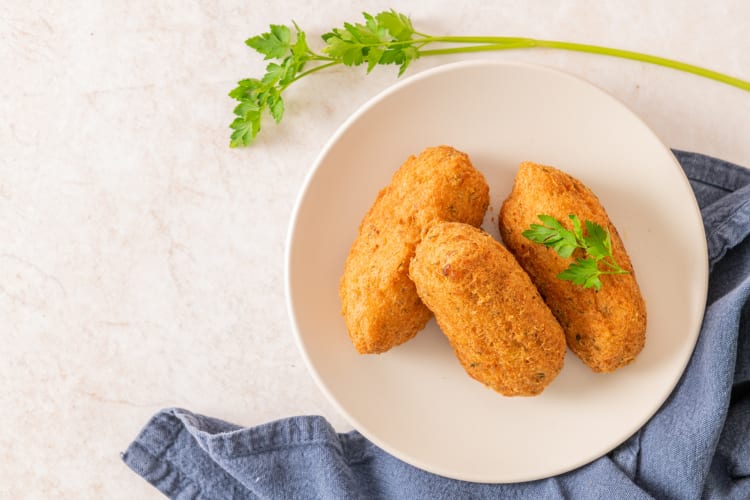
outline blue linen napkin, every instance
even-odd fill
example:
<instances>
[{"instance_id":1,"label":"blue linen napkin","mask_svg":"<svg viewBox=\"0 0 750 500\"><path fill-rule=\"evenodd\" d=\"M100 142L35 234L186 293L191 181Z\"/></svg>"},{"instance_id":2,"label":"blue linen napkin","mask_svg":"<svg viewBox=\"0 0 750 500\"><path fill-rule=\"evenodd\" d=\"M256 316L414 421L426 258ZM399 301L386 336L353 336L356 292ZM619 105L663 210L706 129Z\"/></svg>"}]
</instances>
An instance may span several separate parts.
<instances>
[{"instance_id":1,"label":"blue linen napkin","mask_svg":"<svg viewBox=\"0 0 750 500\"><path fill-rule=\"evenodd\" d=\"M750 170L700 154L675 151L700 204L708 244L710 272L708 298L702 328L694 353L678 385L659 411L634 435L607 455L563 475L525 483L494 485L453 480L422 471L387 454L355 431L338 434L322 416L297 416L247 428L173 407L156 413L122 456L125 463L167 496L177 499L319 499L379 498L386 499L523 498L750 498L750 275Z\"/></svg>"}]
</instances>

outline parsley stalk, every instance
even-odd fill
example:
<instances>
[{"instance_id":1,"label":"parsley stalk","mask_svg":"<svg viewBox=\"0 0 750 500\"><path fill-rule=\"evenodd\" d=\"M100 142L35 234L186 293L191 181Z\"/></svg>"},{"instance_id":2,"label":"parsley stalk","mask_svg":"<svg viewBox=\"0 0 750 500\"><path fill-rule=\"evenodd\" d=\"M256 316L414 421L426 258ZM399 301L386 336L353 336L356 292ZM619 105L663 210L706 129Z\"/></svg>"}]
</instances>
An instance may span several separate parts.
<instances>
[{"instance_id":1,"label":"parsley stalk","mask_svg":"<svg viewBox=\"0 0 750 500\"><path fill-rule=\"evenodd\" d=\"M432 36L415 30L409 17L393 10L373 14L363 13L364 23L347 23L322 35L324 46L321 53L314 52L307 43L306 35L295 22L291 28L283 25L271 25L269 32L247 39L246 44L273 61L267 65L265 75L260 79L244 79L228 94L239 102L234 111L236 117L230 126L233 130L230 147L250 145L261 130L261 122L264 114L267 110L278 124L284 115L284 102L281 95L293 83L308 75L337 65L356 66L366 64L368 73L379 65L399 64L399 76L403 74L413 60L423 57L486 51L539 48L555 49L604 55L638 61L675 69L724 83L750 92L750 82L708 69L671 59L637 52L594 45L519 37L475 36ZM423 48L431 44L452 45L439 48ZM310 64L317 64L309 69L304 69Z\"/></svg>"},{"instance_id":2,"label":"parsley stalk","mask_svg":"<svg viewBox=\"0 0 750 500\"><path fill-rule=\"evenodd\" d=\"M484 43L485 45L439 49L421 51L419 56L443 55L478 51L482 50L493 51L523 48L546 48L597 54L633 60L653 64L678 70L718 81L750 92L750 82L698 66L667 58L632 51L587 44L527 38L493 37L479 37L482 42L474 42L478 37L436 37L434 41L443 41L457 43Z\"/></svg>"}]
</instances>

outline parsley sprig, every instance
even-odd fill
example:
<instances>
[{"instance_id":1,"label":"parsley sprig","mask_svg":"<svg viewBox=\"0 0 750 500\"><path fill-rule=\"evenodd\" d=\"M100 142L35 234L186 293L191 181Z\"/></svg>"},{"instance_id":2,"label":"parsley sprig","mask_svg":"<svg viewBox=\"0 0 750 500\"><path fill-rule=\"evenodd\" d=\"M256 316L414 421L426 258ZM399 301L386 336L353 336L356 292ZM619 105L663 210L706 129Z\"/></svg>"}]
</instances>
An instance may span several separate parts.
<instances>
[{"instance_id":1,"label":"parsley sprig","mask_svg":"<svg viewBox=\"0 0 750 500\"><path fill-rule=\"evenodd\" d=\"M266 66L265 75L260 79L243 79L228 95L240 102L233 111L236 117L230 126L233 130L230 147L245 146L251 144L260 131L263 115L266 109L277 123L282 119L285 109L282 93L294 82L308 75L335 65L358 66L366 63L368 74L376 65L399 64L399 76L407 69L410 63L420 55L418 49L429 41L418 42L418 38L431 38L415 31L408 17L392 10L379 13L375 16L364 13L365 23L345 23L343 28L336 28L322 35L325 45L320 53L314 51L308 46L306 34L294 22L293 29L282 25L270 25L270 31L246 40L246 44L269 59L276 60ZM310 69L304 70L310 63L317 64Z\"/></svg>"},{"instance_id":2,"label":"parsley sprig","mask_svg":"<svg viewBox=\"0 0 750 500\"><path fill-rule=\"evenodd\" d=\"M598 292L602 285L600 275L623 274L630 273L618 265L613 256L610 233L597 223L587 220L582 225L578 216L574 214L569 215L573 227L572 231L564 227L561 222L549 215L540 214L538 217L542 224L531 224L529 229L525 230L521 235L533 242L542 244L555 250L561 257L570 258L575 250L580 248L585 251L586 257L578 258L563 271L556 276L561 279L572 282L585 288L595 288Z\"/></svg>"},{"instance_id":3,"label":"parsley sprig","mask_svg":"<svg viewBox=\"0 0 750 500\"><path fill-rule=\"evenodd\" d=\"M240 103L233 109L236 117L230 126L233 130L230 147L246 146L252 143L260 131L263 116L268 112L277 123L281 121L285 108L282 94L291 84L315 72L338 65L353 66L366 65L368 73L379 65L398 65L401 76L413 61L420 57L483 51L495 51L522 48L548 48L591 53L641 61L692 73L750 91L750 82L710 70L678 61L636 52L585 44L517 37L479 36L432 36L415 30L409 17L390 9L374 15L363 13L364 23L347 23L322 35L323 47L320 52L313 51L308 44L306 34L294 22L292 27L271 24L269 32L247 39L246 44L270 60L261 79L252 78L241 80L229 95ZM438 44L440 48L425 49L430 44Z\"/></svg>"}]
</instances>

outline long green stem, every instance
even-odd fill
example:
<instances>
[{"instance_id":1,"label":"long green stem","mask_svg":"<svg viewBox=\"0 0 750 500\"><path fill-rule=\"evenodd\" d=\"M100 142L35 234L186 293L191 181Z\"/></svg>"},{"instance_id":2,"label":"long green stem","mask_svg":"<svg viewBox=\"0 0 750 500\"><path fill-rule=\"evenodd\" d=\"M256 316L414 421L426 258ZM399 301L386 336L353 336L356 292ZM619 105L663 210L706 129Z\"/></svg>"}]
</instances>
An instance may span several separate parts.
<instances>
[{"instance_id":1,"label":"long green stem","mask_svg":"<svg viewBox=\"0 0 750 500\"><path fill-rule=\"evenodd\" d=\"M694 74L750 91L750 82L721 73L690 64L675 60L636 52L594 45L559 41L512 37L428 37L424 40L430 43L435 42L469 44L483 44L479 45L420 51L420 56L426 56L496 50L503 50L519 48L549 48L597 54L639 61L671 68Z\"/></svg>"},{"instance_id":2,"label":"long green stem","mask_svg":"<svg viewBox=\"0 0 750 500\"><path fill-rule=\"evenodd\" d=\"M694 74L737 87L750 92L750 82L736 78L714 71L683 62L661 57L631 51L609 48L593 45L565 42L542 40L537 40L537 47L543 47L607 55L659 65L675 69Z\"/></svg>"},{"instance_id":3,"label":"long green stem","mask_svg":"<svg viewBox=\"0 0 750 500\"><path fill-rule=\"evenodd\" d=\"M419 56L426 56L443 55L465 53L485 51L495 51L525 48L530 48L534 46L520 42L513 44L509 43L489 44L444 48L440 49L419 50Z\"/></svg>"},{"instance_id":4,"label":"long green stem","mask_svg":"<svg viewBox=\"0 0 750 500\"><path fill-rule=\"evenodd\" d=\"M532 46L537 40L531 38L521 37L509 37L487 36L432 36L426 35L423 40L430 42L456 43L463 44L497 44L516 43L521 42L530 46Z\"/></svg>"},{"instance_id":5,"label":"long green stem","mask_svg":"<svg viewBox=\"0 0 750 500\"><path fill-rule=\"evenodd\" d=\"M527 48L548 48L604 55L654 64L679 70L697 75L750 91L750 82L721 73L684 62L638 52L588 44L537 39L522 37L468 36L431 36L420 33L419 44L424 46L434 43L446 43L459 44L463 46L434 49L419 49L419 56L429 56L476 52L505 50ZM396 41L386 44L393 47L412 44L414 40Z\"/></svg>"}]
</instances>

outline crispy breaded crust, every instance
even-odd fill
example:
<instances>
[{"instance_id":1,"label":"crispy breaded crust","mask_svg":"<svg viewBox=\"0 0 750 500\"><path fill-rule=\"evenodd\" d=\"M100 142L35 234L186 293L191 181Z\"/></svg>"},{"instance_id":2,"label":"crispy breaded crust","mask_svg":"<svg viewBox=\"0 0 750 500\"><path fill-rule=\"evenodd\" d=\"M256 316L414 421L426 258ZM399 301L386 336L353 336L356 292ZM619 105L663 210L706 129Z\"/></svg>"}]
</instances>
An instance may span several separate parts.
<instances>
[{"instance_id":1,"label":"crispy breaded crust","mask_svg":"<svg viewBox=\"0 0 750 500\"><path fill-rule=\"evenodd\" d=\"M501 208L499 218L500 232L504 242L530 276L565 331L568 345L591 369L597 372L610 372L633 361L645 344L646 308L633 272L632 265L617 231L595 194L580 181L553 167L524 162L520 165L511 194ZM573 227L568 214L577 214L581 220L592 220L610 232L614 260L631 274L601 276L601 290L586 289L555 277L577 258L583 257L583 250L577 250L570 259L561 257L552 249L532 242L521 235L533 223L539 223L538 214L549 214L569 229Z\"/></svg>"},{"instance_id":2,"label":"crispy breaded crust","mask_svg":"<svg viewBox=\"0 0 750 500\"><path fill-rule=\"evenodd\" d=\"M540 394L552 381L562 369L566 350L564 333L528 276L508 251L488 234L477 228L462 223L443 223L432 226L418 246L410 267L410 275L422 300L434 313L439 326L448 338L460 362L470 376L506 396L528 396Z\"/></svg>"},{"instance_id":3,"label":"crispy breaded crust","mask_svg":"<svg viewBox=\"0 0 750 500\"><path fill-rule=\"evenodd\" d=\"M450 147L440 146L426 149L419 155L409 157L393 176L390 184L379 193L376 200L361 222L358 235L349 252L339 290L346 327L356 349L361 353L381 353L410 339L425 326L432 314L419 298L413 283L408 276L408 266L423 231L438 221L460 221L477 226L481 224L489 203L489 189L483 175L473 167L467 155Z\"/></svg>"}]
</instances>

